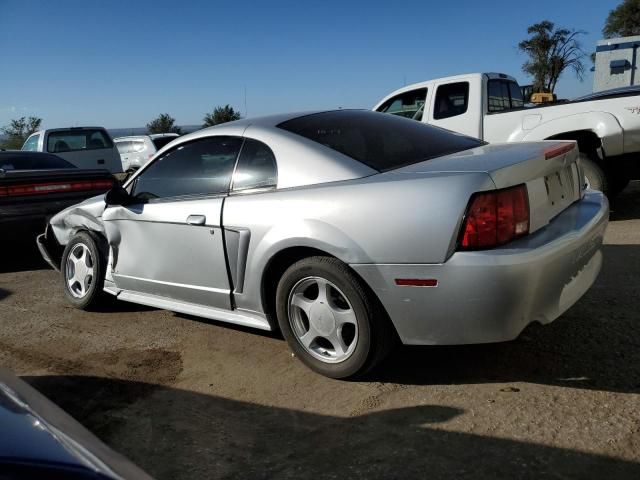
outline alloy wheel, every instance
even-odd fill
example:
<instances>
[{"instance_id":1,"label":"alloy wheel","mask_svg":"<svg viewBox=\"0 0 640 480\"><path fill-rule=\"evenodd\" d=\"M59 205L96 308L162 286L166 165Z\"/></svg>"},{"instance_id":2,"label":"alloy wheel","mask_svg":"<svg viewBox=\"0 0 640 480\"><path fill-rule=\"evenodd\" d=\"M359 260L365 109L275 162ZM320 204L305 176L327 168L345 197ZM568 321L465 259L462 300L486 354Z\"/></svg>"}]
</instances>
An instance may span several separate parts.
<instances>
[{"instance_id":1,"label":"alloy wheel","mask_svg":"<svg viewBox=\"0 0 640 480\"><path fill-rule=\"evenodd\" d=\"M66 262L65 277L69 291L75 298L83 298L89 290L93 281L95 273L94 260L88 247L82 243L78 243L70 251Z\"/></svg>"},{"instance_id":2,"label":"alloy wheel","mask_svg":"<svg viewBox=\"0 0 640 480\"><path fill-rule=\"evenodd\" d=\"M288 316L290 325L295 336L304 349L314 357L326 363L339 363L350 357L355 349L358 339L358 325L356 316L351 304L346 296L335 284L321 277L307 277L297 282L291 290L288 303Z\"/></svg>"}]
</instances>

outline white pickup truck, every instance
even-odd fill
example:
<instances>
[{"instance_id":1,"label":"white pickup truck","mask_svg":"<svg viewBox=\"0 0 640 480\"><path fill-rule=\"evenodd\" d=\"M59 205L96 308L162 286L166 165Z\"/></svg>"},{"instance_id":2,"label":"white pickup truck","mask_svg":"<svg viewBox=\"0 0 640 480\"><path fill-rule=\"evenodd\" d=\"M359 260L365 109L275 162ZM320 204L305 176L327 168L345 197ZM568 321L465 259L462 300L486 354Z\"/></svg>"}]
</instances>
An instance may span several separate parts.
<instances>
[{"instance_id":1,"label":"white pickup truck","mask_svg":"<svg viewBox=\"0 0 640 480\"><path fill-rule=\"evenodd\" d=\"M525 105L520 87L513 77L498 73L476 73L431 80L407 86L388 94L375 106L374 110L403 116L482 139L490 143L565 139L577 141L585 174L591 186L613 196L623 190L632 176L629 166L640 163L631 161L636 157L640 162L640 88L636 87L601 92L573 100L533 106Z\"/></svg>"},{"instance_id":2,"label":"white pickup truck","mask_svg":"<svg viewBox=\"0 0 640 480\"><path fill-rule=\"evenodd\" d=\"M35 132L27 138L21 150L26 151L35 151L53 153L79 168L90 169L105 169L113 173L119 173L123 171L121 157L108 132L103 127L69 127L43 130Z\"/></svg>"}]
</instances>

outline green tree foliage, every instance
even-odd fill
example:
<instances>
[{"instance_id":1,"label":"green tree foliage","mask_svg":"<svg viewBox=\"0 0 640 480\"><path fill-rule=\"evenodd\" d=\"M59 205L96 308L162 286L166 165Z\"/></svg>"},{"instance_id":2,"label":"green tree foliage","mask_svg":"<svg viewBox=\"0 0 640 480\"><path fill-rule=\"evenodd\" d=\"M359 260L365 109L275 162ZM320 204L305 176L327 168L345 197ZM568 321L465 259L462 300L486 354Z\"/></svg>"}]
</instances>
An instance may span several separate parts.
<instances>
[{"instance_id":1,"label":"green tree foliage","mask_svg":"<svg viewBox=\"0 0 640 480\"><path fill-rule=\"evenodd\" d=\"M0 131L8 137L2 144L2 148L9 149L20 149L29 136L40 128L42 122L42 118L32 117L21 117L17 119L12 119L9 125L0 129Z\"/></svg>"},{"instance_id":2,"label":"green tree foliage","mask_svg":"<svg viewBox=\"0 0 640 480\"><path fill-rule=\"evenodd\" d=\"M223 107L218 106L214 109L212 113L207 113L203 119L203 128L204 128L232 121L239 120L241 117L240 112L235 110L235 109L227 104Z\"/></svg>"},{"instance_id":3,"label":"green tree foliage","mask_svg":"<svg viewBox=\"0 0 640 480\"><path fill-rule=\"evenodd\" d=\"M528 27L529 38L520 42L518 46L521 51L527 54L529 58L522 66L523 71L534 78L534 92L548 92L553 93L561 74L567 69L572 69L581 81L584 75L584 66L583 61L585 54L577 38L585 32L560 28L556 29L554 22L546 20Z\"/></svg>"},{"instance_id":4,"label":"green tree foliage","mask_svg":"<svg viewBox=\"0 0 640 480\"><path fill-rule=\"evenodd\" d=\"M146 126L149 134L168 133L173 133L182 134L181 128L175 125L175 119L168 114L166 112L165 114L161 114L155 119L148 123Z\"/></svg>"},{"instance_id":5,"label":"green tree foliage","mask_svg":"<svg viewBox=\"0 0 640 480\"><path fill-rule=\"evenodd\" d=\"M605 38L609 38L629 36L640 35L640 0L623 0L621 4L610 12L605 23L603 30L603 34Z\"/></svg>"}]
</instances>

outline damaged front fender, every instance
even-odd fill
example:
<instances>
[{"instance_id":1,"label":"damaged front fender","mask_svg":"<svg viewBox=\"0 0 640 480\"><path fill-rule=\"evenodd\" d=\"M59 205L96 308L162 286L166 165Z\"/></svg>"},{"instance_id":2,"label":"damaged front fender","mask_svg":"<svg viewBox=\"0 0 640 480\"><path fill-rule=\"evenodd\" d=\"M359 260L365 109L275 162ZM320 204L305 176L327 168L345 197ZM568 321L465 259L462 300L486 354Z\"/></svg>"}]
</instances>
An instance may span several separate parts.
<instances>
[{"instance_id":1,"label":"damaged front fender","mask_svg":"<svg viewBox=\"0 0 640 480\"><path fill-rule=\"evenodd\" d=\"M60 212L51 218L50 223L57 241L61 245L66 245L70 239L80 230L87 230L96 232L104 235L104 226L101 219L105 206L104 195L100 195L86 200L80 203L70 207Z\"/></svg>"},{"instance_id":2,"label":"damaged front fender","mask_svg":"<svg viewBox=\"0 0 640 480\"><path fill-rule=\"evenodd\" d=\"M60 269L62 255L66 245L75 234L81 230L96 232L104 237L104 227L101 217L105 208L104 195L99 195L67 208L51 218L45 232L37 238L37 245L43 258L56 270ZM103 252L106 258L107 252Z\"/></svg>"}]
</instances>

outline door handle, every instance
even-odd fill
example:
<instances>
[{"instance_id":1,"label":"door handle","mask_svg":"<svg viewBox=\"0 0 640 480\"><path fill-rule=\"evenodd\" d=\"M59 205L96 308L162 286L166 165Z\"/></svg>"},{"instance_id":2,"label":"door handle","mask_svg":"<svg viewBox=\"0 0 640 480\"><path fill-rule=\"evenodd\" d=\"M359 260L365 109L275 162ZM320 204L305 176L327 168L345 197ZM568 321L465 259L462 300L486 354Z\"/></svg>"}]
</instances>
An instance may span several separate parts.
<instances>
[{"instance_id":1,"label":"door handle","mask_svg":"<svg viewBox=\"0 0 640 480\"><path fill-rule=\"evenodd\" d=\"M189 215L187 218L186 222L191 225L204 225L206 221L206 217L203 215Z\"/></svg>"}]
</instances>

